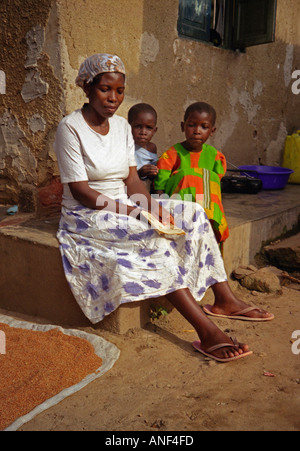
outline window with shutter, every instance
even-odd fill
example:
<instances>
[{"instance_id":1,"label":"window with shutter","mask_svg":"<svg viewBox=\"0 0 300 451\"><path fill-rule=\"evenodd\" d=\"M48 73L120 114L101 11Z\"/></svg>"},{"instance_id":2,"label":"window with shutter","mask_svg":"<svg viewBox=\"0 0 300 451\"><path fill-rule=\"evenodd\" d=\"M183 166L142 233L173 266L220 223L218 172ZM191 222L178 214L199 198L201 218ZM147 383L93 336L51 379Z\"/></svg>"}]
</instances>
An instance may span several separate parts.
<instances>
[{"instance_id":1,"label":"window with shutter","mask_svg":"<svg viewBox=\"0 0 300 451\"><path fill-rule=\"evenodd\" d=\"M178 31L180 35L186 36L197 39L205 41L210 41L211 4L211 0L181 0L179 3L179 10Z\"/></svg>"},{"instance_id":2,"label":"window with shutter","mask_svg":"<svg viewBox=\"0 0 300 451\"><path fill-rule=\"evenodd\" d=\"M236 0L235 11L233 47L236 48L243 48L261 44L269 43L275 41L276 6L276 0Z\"/></svg>"},{"instance_id":3,"label":"window with shutter","mask_svg":"<svg viewBox=\"0 0 300 451\"><path fill-rule=\"evenodd\" d=\"M179 36L187 37L219 46L230 49L238 49L243 50L247 47L272 42L275 40L275 32L277 0L179 0L179 6L178 29Z\"/></svg>"}]
</instances>

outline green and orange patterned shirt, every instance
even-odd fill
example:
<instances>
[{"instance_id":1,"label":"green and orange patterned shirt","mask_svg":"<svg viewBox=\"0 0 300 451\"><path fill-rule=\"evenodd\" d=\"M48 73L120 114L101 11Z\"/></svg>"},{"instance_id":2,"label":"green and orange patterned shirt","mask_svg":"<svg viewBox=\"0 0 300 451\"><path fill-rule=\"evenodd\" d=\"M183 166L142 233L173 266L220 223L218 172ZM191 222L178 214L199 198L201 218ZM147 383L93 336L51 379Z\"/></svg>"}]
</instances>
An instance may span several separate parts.
<instances>
[{"instance_id":1,"label":"green and orange patterned shirt","mask_svg":"<svg viewBox=\"0 0 300 451\"><path fill-rule=\"evenodd\" d=\"M222 202L221 189L221 178L225 175L227 166L225 156L210 145L204 144L201 152L191 152L187 150L179 143L170 148L162 154L157 164L159 172L154 181L154 189L163 191L171 197L174 194L178 194L184 200L190 200L199 203L204 208L211 223L217 239L219 243L223 242L230 236Z\"/></svg>"}]
</instances>

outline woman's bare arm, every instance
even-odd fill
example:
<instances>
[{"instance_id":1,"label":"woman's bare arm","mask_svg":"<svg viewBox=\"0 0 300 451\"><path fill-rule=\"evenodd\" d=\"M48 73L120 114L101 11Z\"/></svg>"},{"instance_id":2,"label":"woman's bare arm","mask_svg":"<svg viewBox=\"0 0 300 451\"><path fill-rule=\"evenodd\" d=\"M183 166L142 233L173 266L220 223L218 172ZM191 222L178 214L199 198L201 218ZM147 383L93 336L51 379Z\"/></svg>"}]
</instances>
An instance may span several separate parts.
<instances>
[{"instance_id":1,"label":"woman's bare arm","mask_svg":"<svg viewBox=\"0 0 300 451\"><path fill-rule=\"evenodd\" d=\"M117 213L122 214L128 215L134 211L132 210L137 210L136 207L128 206L121 203L117 202L110 198L90 188L87 181L81 181L79 182L75 182L69 183L69 187L74 198L82 205L88 208L93 209L101 210L103 209Z\"/></svg>"},{"instance_id":2,"label":"woman's bare arm","mask_svg":"<svg viewBox=\"0 0 300 451\"><path fill-rule=\"evenodd\" d=\"M132 206L122 204L90 188L87 181L82 181L78 182L73 182L69 183L70 190L74 198L82 205L90 209L105 210L121 214L138 216L139 212L139 208ZM140 179L137 173L136 167L130 167L128 177L124 180L127 190L128 197L139 207L148 211L155 215L161 222L174 224L174 217L168 212L154 199L151 196L144 184Z\"/></svg>"}]
</instances>

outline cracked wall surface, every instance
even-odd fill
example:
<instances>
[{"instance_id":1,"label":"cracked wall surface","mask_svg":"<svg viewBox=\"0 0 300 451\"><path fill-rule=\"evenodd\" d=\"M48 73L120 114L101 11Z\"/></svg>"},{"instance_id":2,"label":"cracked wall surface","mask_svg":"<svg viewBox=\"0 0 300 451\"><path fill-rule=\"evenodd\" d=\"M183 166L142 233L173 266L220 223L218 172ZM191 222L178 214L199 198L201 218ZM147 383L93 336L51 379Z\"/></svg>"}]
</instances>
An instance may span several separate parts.
<instances>
[{"instance_id":1,"label":"cracked wall surface","mask_svg":"<svg viewBox=\"0 0 300 451\"><path fill-rule=\"evenodd\" d=\"M214 47L194 40L179 38L177 32L178 0L38 0L3 0L0 4L1 49L0 56L0 202L17 202L22 186L31 185L37 188L47 186L58 174L56 159L52 149L56 128L63 115L81 107L85 99L83 92L74 82L80 63L89 55L99 52L116 53L123 59L127 70L126 97L119 111L120 115L127 117L127 111L136 102L146 102L152 104L158 112L158 131L154 138L160 154L171 145L183 139L180 126L185 108L194 101L202 100L211 103L217 110L217 130L210 142L225 153L228 160L234 164L256 164L281 165L286 135L300 128L300 94L292 93L293 76L300 68L300 5L298 0L289 0L289 9L284 0L278 0L276 38L274 43L248 48L244 54Z\"/></svg>"},{"instance_id":2,"label":"cracked wall surface","mask_svg":"<svg viewBox=\"0 0 300 451\"><path fill-rule=\"evenodd\" d=\"M148 102L158 110L158 131L154 138L160 154L171 145L183 139L180 126L185 108L194 101L202 100L211 103L217 110L217 131L210 142L224 152L228 160L235 164L265 164L278 165L282 163L285 138L284 134L289 134L300 128L300 96L292 94L292 72L300 68L300 4L298 0L290 0L288 9L284 0L278 0L276 32L276 42L248 48L245 54L211 46L194 40L177 37L178 0L165 0L161 2L154 0L120 0L116 2L108 0L59 0L62 38L68 53L68 66L65 71L66 83L74 91L74 72L84 58L95 52L115 52L124 60L128 75L125 101L118 112L125 117L130 106L137 102ZM73 95L66 107L69 112L81 106L83 99ZM80 5L84 7L79 18L77 12ZM93 11L98 11L98 17Z\"/></svg>"},{"instance_id":3,"label":"cracked wall surface","mask_svg":"<svg viewBox=\"0 0 300 451\"><path fill-rule=\"evenodd\" d=\"M17 203L23 186L31 185L37 188L50 182L57 171L57 165L50 150L52 146L49 140L53 141L54 137L52 132L56 127L64 112L63 90L61 80L51 61L51 56L47 48L52 47L58 49L58 22L55 2L51 0L28 1L16 0L3 0L0 5L0 24L1 28L0 41L1 50L0 57L0 69L5 73L6 85L6 92L0 95L0 202L11 203ZM55 30L49 43L49 29Z\"/></svg>"}]
</instances>

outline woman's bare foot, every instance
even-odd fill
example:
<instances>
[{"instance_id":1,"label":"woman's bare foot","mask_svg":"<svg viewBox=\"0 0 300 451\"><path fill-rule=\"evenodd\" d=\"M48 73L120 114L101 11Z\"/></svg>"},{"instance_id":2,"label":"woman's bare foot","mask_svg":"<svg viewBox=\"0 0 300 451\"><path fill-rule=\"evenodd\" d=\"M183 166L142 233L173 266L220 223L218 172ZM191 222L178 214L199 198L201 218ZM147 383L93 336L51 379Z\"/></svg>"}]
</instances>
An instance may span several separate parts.
<instances>
[{"instance_id":1,"label":"woman's bare foot","mask_svg":"<svg viewBox=\"0 0 300 451\"><path fill-rule=\"evenodd\" d=\"M235 340L230 338L218 329L219 330L215 329L212 335L200 341L195 348L204 354L212 358L215 358L221 361L231 360L234 358L242 356L243 354L250 355L249 347L245 344L239 343ZM213 331L213 329L210 330Z\"/></svg>"},{"instance_id":2,"label":"woman's bare foot","mask_svg":"<svg viewBox=\"0 0 300 451\"><path fill-rule=\"evenodd\" d=\"M257 307L252 307L247 304L241 300L237 298L231 290L228 282L221 282L223 283L218 283L212 286L213 291L215 296L215 302L213 306L211 306L210 311L215 315L221 315L232 318L237 317L246 319L248 318L254 321L266 321L274 319L274 315L268 312Z\"/></svg>"},{"instance_id":3,"label":"woman's bare foot","mask_svg":"<svg viewBox=\"0 0 300 451\"><path fill-rule=\"evenodd\" d=\"M180 289L166 296L174 306L196 330L200 340L193 343L194 348L203 354L213 359L223 362L234 360L252 354L247 344L234 342L203 314L202 310L188 289ZM237 298L231 290L228 282L222 282L212 286L215 296L215 302L214 306L210 306L214 315L232 316L237 313L245 312L243 317L258 321L273 319L274 316L256 307L252 308Z\"/></svg>"},{"instance_id":4,"label":"woman's bare foot","mask_svg":"<svg viewBox=\"0 0 300 451\"><path fill-rule=\"evenodd\" d=\"M212 358L215 358L224 361L233 359L235 357L239 357L244 354L250 355L249 347L246 345L233 340L226 336L225 340L215 341L215 345L208 346L207 343L203 343L203 341L199 342L200 346L199 347L204 354Z\"/></svg>"},{"instance_id":5,"label":"woman's bare foot","mask_svg":"<svg viewBox=\"0 0 300 451\"><path fill-rule=\"evenodd\" d=\"M195 300L188 289L181 289L167 295L168 299L173 305L195 329L199 337L200 348L197 350L212 358L219 359L222 361L226 361L230 359L237 358L244 354L246 355L250 354L248 345L235 343L214 324L203 312L199 304Z\"/></svg>"},{"instance_id":6,"label":"woman's bare foot","mask_svg":"<svg viewBox=\"0 0 300 451\"><path fill-rule=\"evenodd\" d=\"M225 363L242 358L243 358L252 354L252 351L235 352L229 351L224 350L224 348L228 348L227 344L223 343L219 344L207 349L203 349L201 341L196 341L191 344L195 349L207 357L208 357L219 362ZM224 351L221 355L220 351L218 356L215 352L220 350L223 349ZM234 347L235 351L240 345L235 343Z\"/></svg>"}]
</instances>

